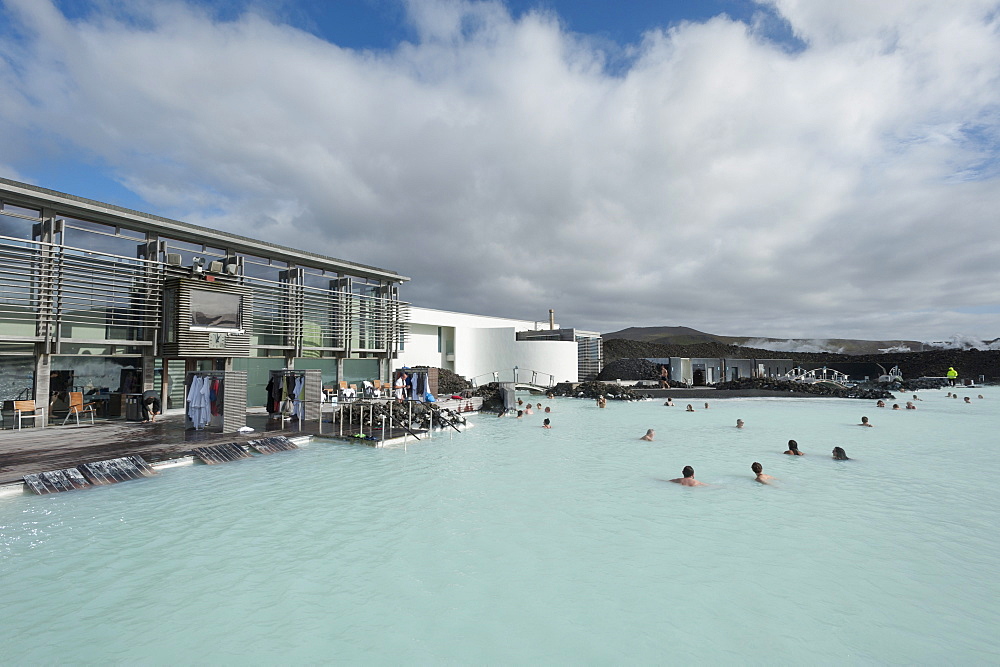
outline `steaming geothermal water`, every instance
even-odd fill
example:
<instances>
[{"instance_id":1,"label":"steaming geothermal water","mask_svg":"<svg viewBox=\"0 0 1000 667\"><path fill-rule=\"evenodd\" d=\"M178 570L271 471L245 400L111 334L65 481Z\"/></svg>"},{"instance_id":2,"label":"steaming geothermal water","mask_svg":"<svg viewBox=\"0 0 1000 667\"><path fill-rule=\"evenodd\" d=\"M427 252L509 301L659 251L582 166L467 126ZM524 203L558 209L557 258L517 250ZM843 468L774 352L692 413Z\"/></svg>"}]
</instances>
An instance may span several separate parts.
<instances>
[{"instance_id":1,"label":"steaming geothermal water","mask_svg":"<svg viewBox=\"0 0 1000 667\"><path fill-rule=\"evenodd\" d=\"M320 662L367 664L508 663L597 664L758 661L770 663L995 663L1000 660L998 489L999 390L965 389L973 404L945 398L945 391L922 392L917 411L877 409L872 402L835 399L720 399L692 414L651 401L596 408L591 401L530 397L554 409L519 420L481 415L467 434L442 433L427 441L385 449L316 441L301 450L223 465L166 469L156 478L44 497L20 496L0 500L0 569L3 573L2 654L6 664L119 662L171 665L198 661L222 664ZM711 487L690 488L668 483L687 464ZM756 460L777 480L772 487L755 483L749 466ZM805 457L783 456L788 438L796 438ZM832 461L832 447L844 446L852 461ZM648 427L657 430L653 443L638 440ZM552 430L539 428L544 415L553 419ZM856 426L864 413L876 427Z\"/></svg>"}]
</instances>

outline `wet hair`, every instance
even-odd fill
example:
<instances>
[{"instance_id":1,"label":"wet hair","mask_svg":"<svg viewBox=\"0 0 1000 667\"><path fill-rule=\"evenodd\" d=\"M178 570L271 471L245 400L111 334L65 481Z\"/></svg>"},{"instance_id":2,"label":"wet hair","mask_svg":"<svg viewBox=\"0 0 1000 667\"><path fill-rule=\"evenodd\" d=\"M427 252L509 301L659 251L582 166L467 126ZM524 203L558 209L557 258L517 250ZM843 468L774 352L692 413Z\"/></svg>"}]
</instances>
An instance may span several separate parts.
<instances>
[{"instance_id":1,"label":"wet hair","mask_svg":"<svg viewBox=\"0 0 1000 667\"><path fill-rule=\"evenodd\" d=\"M754 462L751 466L752 471L756 474L758 474L758 475L762 473L762 465L758 462Z\"/></svg>"},{"instance_id":2,"label":"wet hair","mask_svg":"<svg viewBox=\"0 0 1000 667\"><path fill-rule=\"evenodd\" d=\"M843 448L839 447L835 447L832 452L832 455L835 460L850 460Z\"/></svg>"},{"instance_id":3,"label":"wet hair","mask_svg":"<svg viewBox=\"0 0 1000 667\"><path fill-rule=\"evenodd\" d=\"M682 471L683 478L689 478L694 476L694 471L693 467L689 466L685 466Z\"/></svg>"},{"instance_id":4,"label":"wet hair","mask_svg":"<svg viewBox=\"0 0 1000 667\"><path fill-rule=\"evenodd\" d=\"M867 423L868 421L868 417L864 416L862 416L861 419L861 423Z\"/></svg>"},{"instance_id":5,"label":"wet hair","mask_svg":"<svg viewBox=\"0 0 1000 667\"><path fill-rule=\"evenodd\" d=\"M550 423L550 419L546 418L543 422L543 425L549 425Z\"/></svg>"},{"instance_id":6,"label":"wet hair","mask_svg":"<svg viewBox=\"0 0 1000 667\"><path fill-rule=\"evenodd\" d=\"M523 410L518 410L517 413L517 417L522 417L524 413Z\"/></svg>"},{"instance_id":7,"label":"wet hair","mask_svg":"<svg viewBox=\"0 0 1000 667\"><path fill-rule=\"evenodd\" d=\"M798 451L798 446L797 442L793 439L792 439L788 441L788 446L789 450L794 451Z\"/></svg>"}]
</instances>

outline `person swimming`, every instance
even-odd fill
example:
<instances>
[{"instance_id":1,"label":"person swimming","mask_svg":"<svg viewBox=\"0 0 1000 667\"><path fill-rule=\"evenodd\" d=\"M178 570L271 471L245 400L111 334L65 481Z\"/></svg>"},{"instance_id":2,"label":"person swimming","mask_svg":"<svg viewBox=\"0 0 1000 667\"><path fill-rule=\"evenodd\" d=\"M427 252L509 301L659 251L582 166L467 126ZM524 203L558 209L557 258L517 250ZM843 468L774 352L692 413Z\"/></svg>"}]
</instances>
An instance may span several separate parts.
<instances>
[{"instance_id":1,"label":"person swimming","mask_svg":"<svg viewBox=\"0 0 1000 667\"><path fill-rule=\"evenodd\" d=\"M546 418L543 421L543 423L542 428L549 429L551 429L550 419Z\"/></svg>"},{"instance_id":2,"label":"person swimming","mask_svg":"<svg viewBox=\"0 0 1000 667\"><path fill-rule=\"evenodd\" d=\"M690 404L688 404L685 411L688 412L693 412L695 411L692 405Z\"/></svg>"},{"instance_id":3,"label":"person swimming","mask_svg":"<svg viewBox=\"0 0 1000 667\"><path fill-rule=\"evenodd\" d=\"M971 401L970 397L966 396L965 398L964 396L964 402L967 403L971 403Z\"/></svg>"},{"instance_id":4,"label":"person swimming","mask_svg":"<svg viewBox=\"0 0 1000 667\"><path fill-rule=\"evenodd\" d=\"M910 410L914 410L917 408L916 407L912 401L908 401L905 406L906 409Z\"/></svg>"},{"instance_id":5,"label":"person swimming","mask_svg":"<svg viewBox=\"0 0 1000 667\"><path fill-rule=\"evenodd\" d=\"M704 409L709 409L709 403L706 402L704 405Z\"/></svg>"},{"instance_id":6,"label":"person swimming","mask_svg":"<svg viewBox=\"0 0 1000 667\"><path fill-rule=\"evenodd\" d=\"M744 421L741 419L737 419L736 424L736 428L741 429L744 427Z\"/></svg>"},{"instance_id":7,"label":"person swimming","mask_svg":"<svg viewBox=\"0 0 1000 667\"><path fill-rule=\"evenodd\" d=\"M832 451L832 458L835 460L850 460L846 453L844 449L840 447L835 447Z\"/></svg>"},{"instance_id":8,"label":"person swimming","mask_svg":"<svg viewBox=\"0 0 1000 667\"><path fill-rule=\"evenodd\" d=\"M877 401L876 406L878 408L884 408L886 404L885 403L884 401L880 399L880 400Z\"/></svg>"},{"instance_id":9,"label":"person swimming","mask_svg":"<svg viewBox=\"0 0 1000 667\"><path fill-rule=\"evenodd\" d=\"M664 404L664 406L669 406L673 407L675 405L674 404L671 398L669 396Z\"/></svg>"},{"instance_id":10,"label":"person swimming","mask_svg":"<svg viewBox=\"0 0 1000 667\"><path fill-rule=\"evenodd\" d=\"M551 407L547 406L544 408L544 412L547 413L551 413Z\"/></svg>"},{"instance_id":11,"label":"person swimming","mask_svg":"<svg viewBox=\"0 0 1000 667\"><path fill-rule=\"evenodd\" d=\"M917 394L915 394L913 395L913 399L914 401L918 401L923 400L919 398Z\"/></svg>"},{"instance_id":12,"label":"person swimming","mask_svg":"<svg viewBox=\"0 0 1000 667\"><path fill-rule=\"evenodd\" d=\"M536 405L536 409L542 409L542 403L537 403Z\"/></svg>"},{"instance_id":13,"label":"person swimming","mask_svg":"<svg viewBox=\"0 0 1000 667\"><path fill-rule=\"evenodd\" d=\"M860 426L873 427L873 424L871 424L866 416L862 416L861 421Z\"/></svg>"},{"instance_id":14,"label":"person swimming","mask_svg":"<svg viewBox=\"0 0 1000 667\"><path fill-rule=\"evenodd\" d=\"M680 484L686 486L698 486L707 485L694 478L694 469L690 466L685 466L682 471L683 477L669 480L671 482Z\"/></svg>"},{"instance_id":15,"label":"person swimming","mask_svg":"<svg viewBox=\"0 0 1000 667\"><path fill-rule=\"evenodd\" d=\"M899 404L893 404L892 409L895 410L899 410L900 408Z\"/></svg>"},{"instance_id":16,"label":"person swimming","mask_svg":"<svg viewBox=\"0 0 1000 667\"><path fill-rule=\"evenodd\" d=\"M983 399L984 397L981 393L979 396L978 394L978 399Z\"/></svg>"},{"instance_id":17,"label":"person swimming","mask_svg":"<svg viewBox=\"0 0 1000 667\"><path fill-rule=\"evenodd\" d=\"M534 414L532 408L531 404L527 404L525 405L524 414L526 415L530 415Z\"/></svg>"},{"instance_id":18,"label":"person swimming","mask_svg":"<svg viewBox=\"0 0 1000 667\"><path fill-rule=\"evenodd\" d=\"M645 435L640 437L640 440L649 441L653 441L654 439L655 433L654 429L648 429Z\"/></svg>"},{"instance_id":19,"label":"person swimming","mask_svg":"<svg viewBox=\"0 0 1000 667\"><path fill-rule=\"evenodd\" d=\"M517 413L516 417L517 419L521 419L523 417L524 413L524 411L522 410L518 410Z\"/></svg>"},{"instance_id":20,"label":"person swimming","mask_svg":"<svg viewBox=\"0 0 1000 667\"><path fill-rule=\"evenodd\" d=\"M802 456L805 454L803 452L799 451L797 442L793 439L788 440L788 450L782 453L789 455Z\"/></svg>"},{"instance_id":21,"label":"person swimming","mask_svg":"<svg viewBox=\"0 0 1000 667\"><path fill-rule=\"evenodd\" d=\"M755 481L764 484L769 484L773 477L762 472L762 465L758 462L754 462L751 467L751 469L756 475Z\"/></svg>"}]
</instances>

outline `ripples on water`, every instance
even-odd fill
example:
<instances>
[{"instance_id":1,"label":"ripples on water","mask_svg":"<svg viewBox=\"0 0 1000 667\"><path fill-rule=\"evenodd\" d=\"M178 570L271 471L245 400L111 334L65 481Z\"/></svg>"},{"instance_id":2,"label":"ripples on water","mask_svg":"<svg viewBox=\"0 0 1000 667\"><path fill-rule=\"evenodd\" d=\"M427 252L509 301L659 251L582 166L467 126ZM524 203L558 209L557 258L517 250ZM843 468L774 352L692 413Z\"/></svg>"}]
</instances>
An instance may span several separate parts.
<instances>
[{"instance_id":1,"label":"ripples on water","mask_svg":"<svg viewBox=\"0 0 1000 667\"><path fill-rule=\"evenodd\" d=\"M48 497L20 497L0 501L0 567L4 573L3 662L341 662L524 662L566 664L659 663L677 660L798 663L998 661L996 474L997 391L969 406L926 391L917 411L876 410L869 402L815 399L717 401L693 414L652 401L597 409L590 401L553 400L553 430L540 429L542 413L522 419L479 416L472 430L389 450L316 442L301 450L224 465L169 469L153 479ZM689 463L710 487L693 489L665 483ZM778 480L773 487L754 483L749 466L756 459ZM782 456L788 438L796 438L805 457ZM835 463L829 456L840 445L855 460ZM637 440L650 426L658 432L652 443ZM855 426L864 413L876 428Z\"/></svg>"}]
</instances>

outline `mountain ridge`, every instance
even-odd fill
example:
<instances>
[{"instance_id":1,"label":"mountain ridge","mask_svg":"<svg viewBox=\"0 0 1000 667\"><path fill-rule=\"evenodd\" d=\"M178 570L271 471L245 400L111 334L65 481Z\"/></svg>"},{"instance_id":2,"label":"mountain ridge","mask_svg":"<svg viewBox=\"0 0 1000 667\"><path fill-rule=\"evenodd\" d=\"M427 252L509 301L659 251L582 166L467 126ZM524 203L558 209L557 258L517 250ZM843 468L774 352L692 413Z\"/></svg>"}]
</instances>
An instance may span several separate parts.
<instances>
[{"instance_id":1,"label":"mountain ridge","mask_svg":"<svg viewBox=\"0 0 1000 667\"><path fill-rule=\"evenodd\" d=\"M918 352L934 348L920 341L906 340L820 339L788 339L758 336L725 336L708 333L684 326L661 326L657 327L629 327L618 331L602 334L602 340L626 340L663 345L690 345L713 344L744 347L775 352L786 352L828 353L853 355L866 355L883 353L887 351Z\"/></svg>"}]
</instances>

